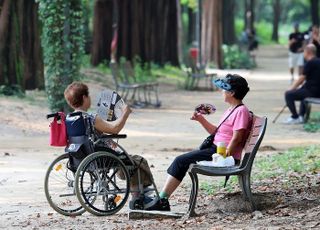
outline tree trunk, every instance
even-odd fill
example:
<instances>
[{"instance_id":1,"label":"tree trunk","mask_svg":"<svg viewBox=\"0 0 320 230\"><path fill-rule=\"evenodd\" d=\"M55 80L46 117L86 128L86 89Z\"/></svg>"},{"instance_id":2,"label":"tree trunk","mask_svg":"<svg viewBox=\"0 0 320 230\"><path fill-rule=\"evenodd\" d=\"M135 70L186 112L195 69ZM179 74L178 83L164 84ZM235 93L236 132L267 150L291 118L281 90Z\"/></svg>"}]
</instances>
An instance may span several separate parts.
<instances>
[{"instance_id":1,"label":"tree trunk","mask_svg":"<svg viewBox=\"0 0 320 230\"><path fill-rule=\"evenodd\" d=\"M183 38L183 30L181 17L182 13L182 8L179 0L176 0L177 11L177 15L176 15L178 22L177 21L178 29L177 41L178 51L179 63L183 60L183 42L182 44Z\"/></svg>"},{"instance_id":2,"label":"tree trunk","mask_svg":"<svg viewBox=\"0 0 320 230\"><path fill-rule=\"evenodd\" d=\"M84 4L84 13L83 11L84 16L84 20L83 24L84 30L85 43L84 48L85 54L90 54L92 47L92 33L91 33L89 28L91 13L91 3L87 2L82 4Z\"/></svg>"},{"instance_id":3,"label":"tree trunk","mask_svg":"<svg viewBox=\"0 0 320 230\"><path fill-rule=\"evenodd\" d=\"M222 68L223 57L222 52L222 11L222 2L219 0L204 0L202 7L203 11L202 18L202 34L201 36L202 40L202 44L201 48L202 50L203 63L201 64L206 64L213 61L215 62L218 68Z\"/></svg>"},{"instance_id":4,"label":"tree trunk","mask_svg":"<svg viewBox=\"0 0 320 230\"><path fill-rule=\"evenodd\" d=\"M10 83L8 77L9 68L8 61L9 52L8 48L9 32L10 11L11 5L11 1L9 0L4 0L1 5L0 20L0 85L6 84Z\"/></svg>"},{"instance_id":5,"label":"tree trunk","mask_svg":"<svg viewBox=\"0 0 320 230\"><path fill-rule=\"evenodd\" d=\"M255 18L255 0L249 0L249 12L247 13L248 21L248 25L251 32L255 30L254 26Z\"/></svg>"},{"instance_id":6,"label":"tree trunk","mask_svg":"<svg viewBox=\"0 0 320 230\"><path fill-rule=\"evenodd\" d=\"M33 1L17 1L3 0L1 6L2 8L0 14L0 84L13 85L17 84L23 89L28 89L43 88L44 86L43 66L42 55L40 40L38 17L38 5Z\"/></svg>"},{"instance_id":7,"label":"tree trunk","mask_svg":"<svg viewBox=\"0 0 320 230\"><path fill-rule=\"evenodd\" d=\"M223 3L223 27L222 25L223 31L223 44L225 44L230 45L235 43L236 42L235 27L234 18L235 0L224 0Z\"/></svg>"},{"instance_id":8,"label":"tree trunk","mask_svg":"<svg viewBox=\"0 0 320 230\"><path fill-rule=\"evenodd\" d=\"M319 1L317 0L309 0L311 1L310 4L310 8L311 12L312 24L314 25L318 25L319 27Z\"/></svg>"},{"instance_id":9,"label":"tree trunk","mask_svg":"<svg viewBox=\"0 0 320 230\"><path fill-rule=\"evenodd\" d=\"M244 2L244 9L243 16L244 22L244 26L243 30L245 31L248 27L248 23L247 12L249 11L248 4L248 0L243 0Z\"/></svg>"},{"instance_id":10,"label":"tree trunk","mask_svg":"<svg viewBox=\"0 0 320 230\"><path fill-rule=\"evenodd\" d=\"M147 62L154 61L155 63L162 64L169 62L174 65L179 65L178 50L178 34L177 1L167 0L157 1L159 0L117 0L119 12L117 27L118 28L117 61L122 57L132 60L134 56L138 55L143 62ZM107 11L106 3L112 1L108 0L98 0L95 7L93 40L92 63L96 65L104 59L109 60L111 37L112 32L105 32L111 28L111 22L106 23L106 18L113 13ZM110 7L112 12L112 7Z\"/></svg>"},{"instance_id":11,"label":"tree trunk","mask_svg":"<svg viewBox=\"0 0 320 230\"><path fill-rule=\"evenodd\" d=\"M112 13L113 5L112 0L97 0L95 4L94 10L93 27L93 39L91 61L92 65L96 66L104 60L110 60L111 49L112 33Z\"/></svg>"},{"instance_id":12,"label":"tree trunk","mask_svg":"<svg viewBox=\"0 0 320 230\"><path fill-rule=\"evenodd\" d=\"M188 44L190 44L197 39L195 37L196 30L195 32L196 24L195 26L196 19L195 21L196 16L194 10L190 8L188 8L188 20L189 18L188 25L188 30L187 34L188 32L187 40Z\"/></svg>"},{"instance_id":13,"label":"tree trunk","mask_svg":"<svg viewBox=\"0 0 320 230\"><path fill-rule=\"evenodd\" d=\"M273 21L273 25L272 40L276 42L278 42L279 38L278 33L279 22L281 13L281 9L280 0L274 0L273 3L273 10L274 14Z\"/></svg>"},{"instance_id":14,"label":"tree trunk","mask_svg":"<svg viewBox=\"0 0 320 230\"><path fill-rule=\"evenodd\" d=\"M214 50L213 51L214 59L218 68L222 68L223 66L223 62L222 43L222 1L218 0L215 0L214 3L214 19L212 20L216 21L216 26L213 27L213 46Z\"/></svg>"}]
</instances>

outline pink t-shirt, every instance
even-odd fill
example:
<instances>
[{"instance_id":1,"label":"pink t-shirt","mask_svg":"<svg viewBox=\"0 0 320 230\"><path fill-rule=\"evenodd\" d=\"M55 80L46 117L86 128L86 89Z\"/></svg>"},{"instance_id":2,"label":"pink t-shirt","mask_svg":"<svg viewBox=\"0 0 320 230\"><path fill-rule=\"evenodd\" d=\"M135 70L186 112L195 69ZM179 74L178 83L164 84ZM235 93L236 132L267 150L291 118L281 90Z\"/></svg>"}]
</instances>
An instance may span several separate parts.
<instances>
[{"instance_id":1,"label":"pink t-shirt","mask_svg":"<svg viewBox=\"0 0 320 230\"><path fill-rule=\"evenodd\" d=\"M225 142L226 146L228 146L230 141L231 141L233 135L233 131L244 129L246 129L248 134L249 130L249 126L251 122L251 115L248 109L245 105L242 105L235 109L232 113L222 124L215 135L214 142L215 146L219 142ZM243 145L237 147L232 154L232 156L236 159L241 159L241 154L244 146L244 142ZM233 109L227 109L223 115L219 123L220 124L232 110Z\"/></svg>"}]
</instances>

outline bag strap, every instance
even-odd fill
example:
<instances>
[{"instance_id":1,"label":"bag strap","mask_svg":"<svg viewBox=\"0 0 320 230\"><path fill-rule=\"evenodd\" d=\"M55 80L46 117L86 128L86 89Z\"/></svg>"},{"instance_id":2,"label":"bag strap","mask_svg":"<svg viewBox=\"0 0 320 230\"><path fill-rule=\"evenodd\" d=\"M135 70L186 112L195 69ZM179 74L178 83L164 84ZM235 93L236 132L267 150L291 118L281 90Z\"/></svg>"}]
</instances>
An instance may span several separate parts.
<instances>
[{"instance_id":1,"label":"bag strap","mask_svg":"<svg viewBox=\"0 0 320 230\"><path fill-rule=\"evenodd\" d=\"M232 110L226 117L218 126L216 129L214 134L217 133L218 130L221 126L230 116L237 108L245 104L240 103L242 104L238 104L237 106L232 109Z\"/></svg>"}]
</instances>

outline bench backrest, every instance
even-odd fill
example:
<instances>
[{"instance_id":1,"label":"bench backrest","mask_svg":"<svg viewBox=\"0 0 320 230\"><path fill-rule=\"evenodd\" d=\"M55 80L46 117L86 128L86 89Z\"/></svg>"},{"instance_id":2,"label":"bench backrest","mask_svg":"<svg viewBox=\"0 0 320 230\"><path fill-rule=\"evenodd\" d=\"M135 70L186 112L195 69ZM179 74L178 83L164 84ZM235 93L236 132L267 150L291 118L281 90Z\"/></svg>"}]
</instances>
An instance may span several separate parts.
<instances>
[{"instance_id":1,"label":"bench backrest","mask_svg":"<svg viewBox=\"0 0 320 230\"><path fill-rule=\"evenodd\" d=\"M122 64L123 71L125 75L127 80L130 82L131 79L134 83L136 81L135 77L135 73L133 68L130 62L128 61L126 61L126 62Z\"/></svg>"},{"instance_id":2,"label":"bench backrest","mask_svg":"<svg viewBox=\"0 0 320 230\"><path fill-rule=\"evenodd\" d=\"M261 143L264 136L267 125L267 118L265 117L259 117L254 115L253 117L251 129L244 148L244 153L245 153L242 160L240 168L244 168L246 170L251 170L254 159Z\"/></svg>"},{"instance_id":3,"label":"bench backrest","mask_svg":"<svg viewBox=\"0 0 320 230\"><path fill-rule=\"evenodd\" d=\"M118 87L120 83L128 83L126 79L124 78L123 77L120 72L118 64L114 62L111 62L110 65L110 67L113 79L116 86Z\"/></svg>"}]
</instances>

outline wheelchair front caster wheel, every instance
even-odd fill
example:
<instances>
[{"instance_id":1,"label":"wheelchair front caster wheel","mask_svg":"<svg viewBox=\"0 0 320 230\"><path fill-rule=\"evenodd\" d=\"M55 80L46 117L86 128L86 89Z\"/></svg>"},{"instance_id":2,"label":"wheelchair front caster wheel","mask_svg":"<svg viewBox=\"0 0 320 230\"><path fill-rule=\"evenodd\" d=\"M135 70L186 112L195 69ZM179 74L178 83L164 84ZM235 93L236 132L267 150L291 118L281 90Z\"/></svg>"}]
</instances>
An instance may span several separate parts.
<instances>
[{"instance_id":1,"label":"wheelchair front caster wheel","mask_svg":"<svg viewBox=\"0 0 320 230\"><path fill-rule=\"evenodd\" d=\"M143 210L144 208L144 204L143 199L137 198L138 199L131 200L129 203L129 208L132 210Z\"/></svg>"}]
</instances>

